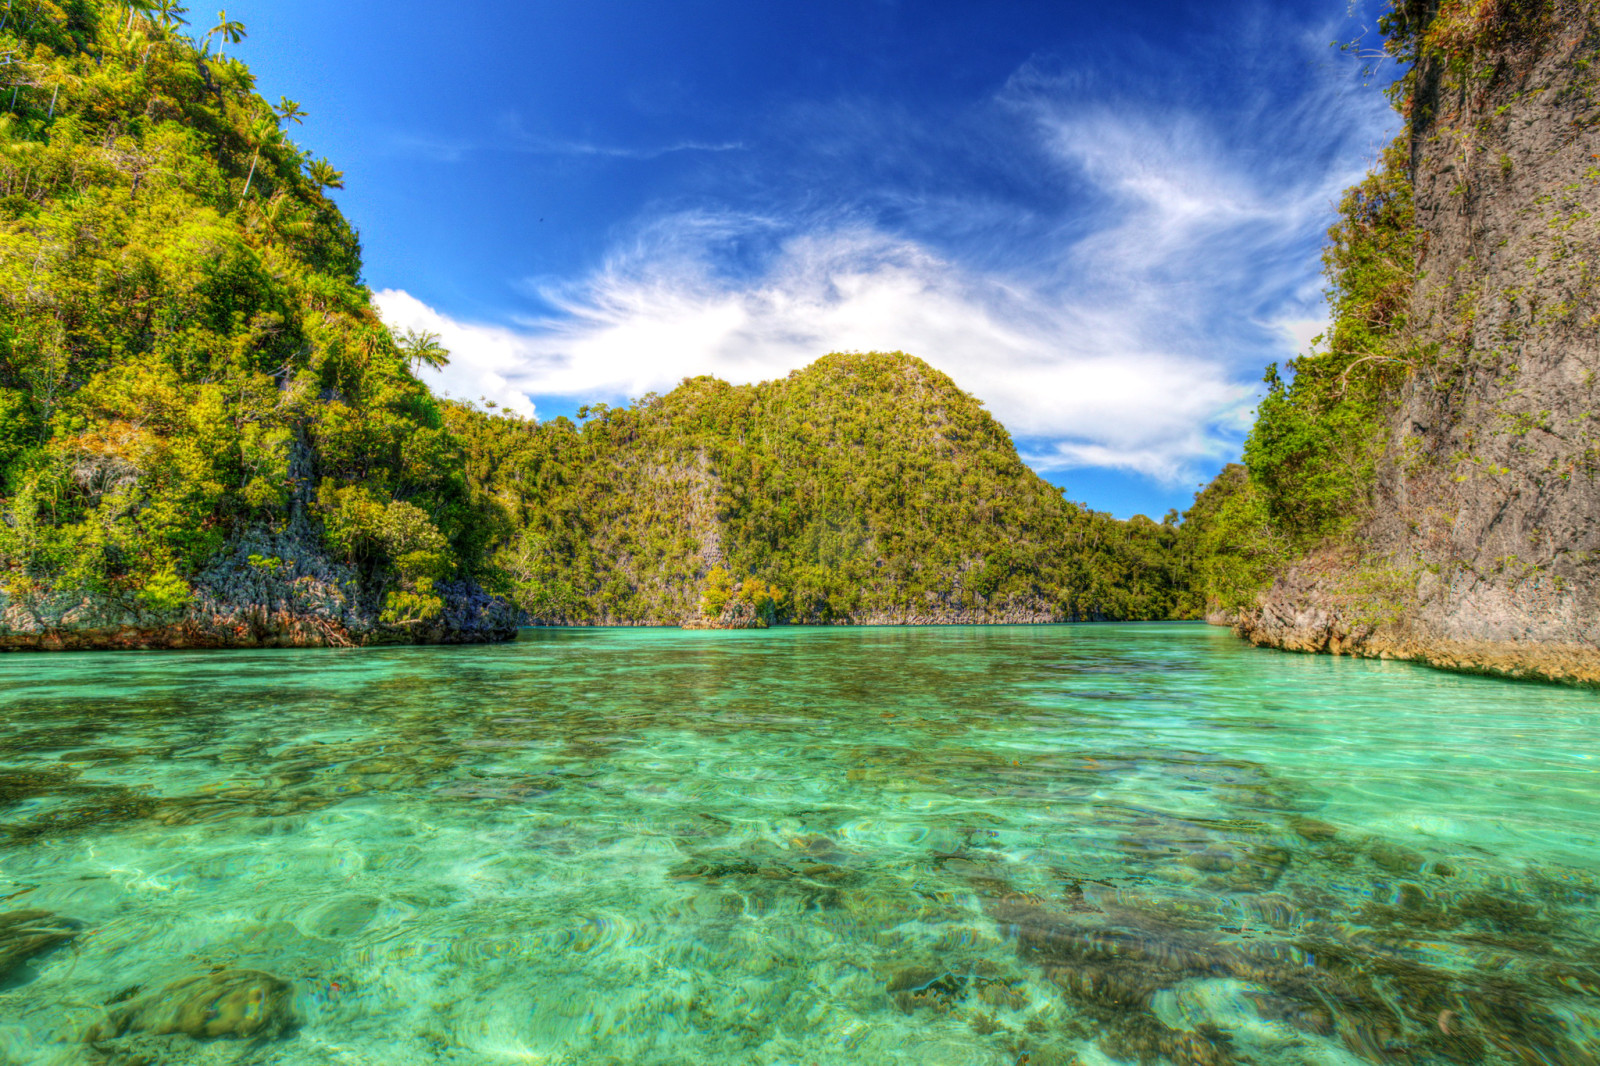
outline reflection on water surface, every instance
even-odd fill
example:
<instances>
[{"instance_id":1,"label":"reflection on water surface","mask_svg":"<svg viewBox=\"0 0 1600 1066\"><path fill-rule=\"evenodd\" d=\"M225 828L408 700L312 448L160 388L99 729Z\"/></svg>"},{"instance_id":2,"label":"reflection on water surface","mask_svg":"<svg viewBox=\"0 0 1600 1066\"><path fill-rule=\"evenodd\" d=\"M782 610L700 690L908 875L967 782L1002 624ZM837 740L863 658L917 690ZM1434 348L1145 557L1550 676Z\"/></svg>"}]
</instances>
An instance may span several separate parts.
<instances>
[{"instance_id":1,"label":"reflection on water surface","mask_svg":"<svg viewBox=\"0 0 1600 1066\"><path fill-rule=\"evenodd\" d=\"M1600 1063L1600 790L1594 758L1600 703L1596 693L1450 676L1410 666L1279 655L1196 625L979 629L533 632L504 647L190 654L15 656L0 659L0 1062L37 1064L650 1063L1185 1064Z\"/></svg>"}]
</instances>

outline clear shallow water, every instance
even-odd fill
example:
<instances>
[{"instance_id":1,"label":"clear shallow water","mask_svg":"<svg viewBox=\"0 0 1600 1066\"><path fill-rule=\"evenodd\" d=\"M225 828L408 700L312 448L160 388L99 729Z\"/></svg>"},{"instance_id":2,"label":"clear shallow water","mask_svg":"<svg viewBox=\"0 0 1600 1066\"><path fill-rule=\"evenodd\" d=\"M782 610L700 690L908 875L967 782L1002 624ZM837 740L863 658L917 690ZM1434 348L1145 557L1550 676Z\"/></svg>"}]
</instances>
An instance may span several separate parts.
<instances>
[{"instance_id":1,"label":"clear shallow water","mask_svg":"<svg viewBox=\"0 0 1600 1066\"><path fill-rule=\"evenodd\" d=\"M0 1061L8 1063L584 1063L982 1064L1483 1062L1585 1064L1600 1062L1600 694L1453 676L1413 666L1275 654L1198 625L743 631L534 631L501 648L0 657L0 971Z\"/></svg>"}]
</instances>

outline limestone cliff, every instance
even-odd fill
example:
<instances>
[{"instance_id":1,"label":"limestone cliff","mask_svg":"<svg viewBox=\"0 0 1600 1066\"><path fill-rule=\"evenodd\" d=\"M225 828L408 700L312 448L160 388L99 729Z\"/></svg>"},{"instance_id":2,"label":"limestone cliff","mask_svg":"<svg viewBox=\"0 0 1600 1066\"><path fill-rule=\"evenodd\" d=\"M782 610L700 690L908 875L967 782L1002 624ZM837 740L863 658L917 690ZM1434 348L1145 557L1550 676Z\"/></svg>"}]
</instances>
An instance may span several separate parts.
<instances>
[{"instance_id":1,"label":"limestone cliff","mask_svg":"<svg viewBox=\"0 0 1600 1066\"><path fill-rule=\"evenodd\" d=\"M445 644L485 643L515 639L518 614L506 600L488 595L470 581L442 581L434 586L444 610L424 621L390 623L382 620L382 603L352 569L330 560L310 523L293 523L284 530L256 530L240 536L194 580L188 604L157 609L135 594L40 591L19 594L0 589L0 650L91 650L278 647L342 647L408 643Z\"/></svg>"},{"instance_id":2,"label":"limestone cliff","mask_svg":"<svg viewBox=\"0 0 1600 1066\"><path fill-rule=\"evenodd\" d=\"M1354 536L1312 552L1287 569L1237 627L1258 645L1412 659L1459 670L1600 684L1600 306L1595 289L1600 263L1600 36L1593 2L1561 0L1548 5L1506 1L1421 10L1438 46L1421 50L1413 76L1410 116L1411 177L1421 245L1409 319L1419 357L1395 399L1389 438L1373 492L1371 515Z\"/></svg>"}]
</instances>

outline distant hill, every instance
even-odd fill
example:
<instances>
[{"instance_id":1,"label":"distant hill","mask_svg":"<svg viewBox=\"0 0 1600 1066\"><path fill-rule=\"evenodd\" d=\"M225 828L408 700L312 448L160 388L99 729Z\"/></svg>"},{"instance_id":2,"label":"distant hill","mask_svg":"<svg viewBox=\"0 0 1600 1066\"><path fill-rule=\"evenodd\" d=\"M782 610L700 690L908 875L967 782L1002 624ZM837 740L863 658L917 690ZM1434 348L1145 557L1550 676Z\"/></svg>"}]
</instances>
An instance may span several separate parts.
<instances>
[{"instance_id":1,"label":"distant hill","mask_svg":"<svg viewBox=\"0 0 1600 1066\"><path fill-rule=\"evenodd\" d=\"M1070 502L1021 463L1008 433L976 400L922 360L900 353L832 354L782 379L741 387L706 377L687 380L665 396L650 395L626 408L586 407L578 425L563 417L541 425L452 404L447 423L466 451L468 480L482 508L498 510L491 561L507 594L535 621L562 624L663 624L711 615L810 623L996 622L1163 618L1195 614L1185 579L1175 566L1176 527L1140 519L1125 523Z\"/></svg>"}]
</instances>

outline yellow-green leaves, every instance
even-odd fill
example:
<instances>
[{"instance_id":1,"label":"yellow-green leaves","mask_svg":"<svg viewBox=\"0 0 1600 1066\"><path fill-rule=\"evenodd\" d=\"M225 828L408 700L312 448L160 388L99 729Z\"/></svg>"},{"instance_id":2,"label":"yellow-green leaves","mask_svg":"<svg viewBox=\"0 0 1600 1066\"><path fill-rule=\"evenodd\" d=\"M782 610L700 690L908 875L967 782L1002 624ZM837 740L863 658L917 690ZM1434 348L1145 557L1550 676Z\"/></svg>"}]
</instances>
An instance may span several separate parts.
<instances>
[{"instance_id":1,"label":"yellow-green leaves","mask_svg":"<svg viewBox=\"0 0 1600 1066\"><path fill-rule=\"evenodd\" d=\"M305 113L287 98L274 107L256 95L248 67L198 50L176 31L182 10L169 2L136 12L109 0L77 0L66 8L15 4L0 44L16 56L17 106L0 117L0 510L12 519L0 537L0 573L45 588L163 589L198 575L232 535L254 526L282 527L319 484L332 502L330 539L366 579L425 597L421 584L456 572L457 540L476 551L471 512L462 499L459 455L435 404L368 303L354 232L322 192L343 182L328 162L313 163L285 134ZM243 29L220 14L208 37L214 42L236 41Z\"/></svg>"},{"instance_id":2,"label":"yellow-green leaves","mask_svg":"<svg viewBox=\"0 0 1600 1066\"><path fill-rule=\"evenodd\" d=\"M173 612L187 606L192 599L192 591L188 583L171 570L167 569L151 575L137 594L140 601L150 609L163 612Z\"/></svg>"}]
</instances>

